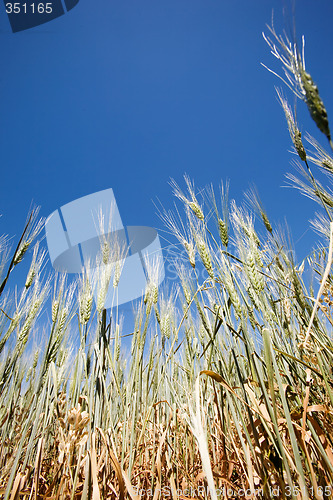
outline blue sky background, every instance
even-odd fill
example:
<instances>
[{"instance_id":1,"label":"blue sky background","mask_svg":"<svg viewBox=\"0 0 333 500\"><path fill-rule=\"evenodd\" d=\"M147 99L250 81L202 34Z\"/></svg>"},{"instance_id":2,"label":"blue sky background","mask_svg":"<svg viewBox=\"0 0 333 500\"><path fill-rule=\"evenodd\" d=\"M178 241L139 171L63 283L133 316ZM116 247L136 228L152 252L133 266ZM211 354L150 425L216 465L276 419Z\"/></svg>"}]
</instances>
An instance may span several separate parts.
<instances>
[{"instance_id":1,"label":"blue sky background","mask_svg":"<svg viewBox=\"0 0 333 500\"><path fill-rule=\"evenodd\" d=\"M39 27L13 34L2 2L0 6L0 163L1 167L0 232L18 236L24 224L31 202L41 206L41 214L47 216L60 206L77 198L109 187L113 188L124 224L153 226L159 230L163 227L153 203L158 197L167 209L173 204L168 182L172 176L181 184L185 172L194 180L198 188L211 183L217 187L222 179L230 179L230 196L241 202L243 191L255 182L271 221L280 222L287 218L296 243L299 259L304 258L314 244L316 236L308 231L308 222L317 206L294 190L282 188L285 173L291 169L290 140L282 109L276 99L274 87L279 81L261 66L261 61L280 72L280 66L270 53L261 33L270 19L274 7L276 29L280 32L285 25L281 9L290 2L261 0L80 0L79 4L65 15ZM296 25L298 36L306 35L306 64L319 88L329 114L333 118L333 94L332 90L333 4L331 0L297 0L296 5ZM308 130L326 146L325 139L318 134L305 106L298 103L298 117L303 131ZM285 21L293 24L290 15Z\"/></svg>"}]
</instances>

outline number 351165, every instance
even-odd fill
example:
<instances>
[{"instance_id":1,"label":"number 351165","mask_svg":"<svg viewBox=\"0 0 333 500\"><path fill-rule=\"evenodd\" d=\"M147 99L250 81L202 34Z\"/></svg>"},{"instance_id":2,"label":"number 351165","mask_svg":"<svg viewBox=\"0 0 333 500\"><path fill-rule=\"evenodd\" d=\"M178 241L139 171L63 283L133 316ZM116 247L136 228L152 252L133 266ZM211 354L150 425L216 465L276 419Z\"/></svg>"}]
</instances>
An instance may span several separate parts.
<instances>
[{"instance_id":1,"label":"number 351165","mask_svg":"<svg viewBox=\"0 0 333 500\"><path fill-rule=\"evenodd\" d=\"M6 3L6 13L9 14L31 13L34 14L36 13L41 14L45 13L48 14L52 13L52 2L44 3L40 2L36 2L29 3L31 2L21 4L19 1L15 3Z\"/></svg>"}]
</instances>

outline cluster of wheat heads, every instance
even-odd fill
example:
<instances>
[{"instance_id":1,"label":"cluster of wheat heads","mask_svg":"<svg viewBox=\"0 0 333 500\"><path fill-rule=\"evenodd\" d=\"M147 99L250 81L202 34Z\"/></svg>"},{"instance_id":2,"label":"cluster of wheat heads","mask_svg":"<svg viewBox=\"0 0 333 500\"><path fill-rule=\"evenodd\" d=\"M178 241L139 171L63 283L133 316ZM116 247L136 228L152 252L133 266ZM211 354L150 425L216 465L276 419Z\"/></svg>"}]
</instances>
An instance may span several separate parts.
<instances>
[{"instance_id":1,"label":"cluster of wheat heads","mask_svg":"<svg viewBox=\"0 0 333 500\"><path fill-rule=\"evenodd\" d=\"M305 263L297 264L289 242L280 229L275 231L254 189L248 193L244 205L228 202L228 185L223 183L218 197L211 186L198 194L188 176L185 191L173 182L174 194L183 207L183 213L161 212L167 228L176 236L183 251L177 265L179 283L172 291L158 286L158 268L151 266L145 297L135 311L135 325L131 338L130 355L124 356L122 323L114 307L111 314L103 308L106 287L117 288L117 280L110 284L109 249L104 240L98 278L85 269L78 284L68 284L65 276L43 277L44 252L37 241L44 222L33 211L16 249L11 255L7 238L1 238L0 339L0 499L44 499L235 498L330 498L333 481L333 424L332 323L333 283L330 273L332 254L331 220L333 197L314 177L309 164L333 173L333 157L310 137L311 152L305 147L290 107L280 90L279 95L305 180L292 179L302 191L318 201L324 209L313 224L330 240L329 250L320 246L307 261L316 281L303 280ZM297 90L321 131L330 139L326 112L312 79L305 71L304 57L288 39L277 36L272 26L273 41L266 37L274 54L287 66L288 85ZM10 288L10 274L32 248L31 264L23 291L13 293ZM47 344L36 348L30 340L41 327ZM43 324L38 317L48 307L50 322ZM98 300L94 306L93 287L98 286Z\"/></svg>"}]
</instances>

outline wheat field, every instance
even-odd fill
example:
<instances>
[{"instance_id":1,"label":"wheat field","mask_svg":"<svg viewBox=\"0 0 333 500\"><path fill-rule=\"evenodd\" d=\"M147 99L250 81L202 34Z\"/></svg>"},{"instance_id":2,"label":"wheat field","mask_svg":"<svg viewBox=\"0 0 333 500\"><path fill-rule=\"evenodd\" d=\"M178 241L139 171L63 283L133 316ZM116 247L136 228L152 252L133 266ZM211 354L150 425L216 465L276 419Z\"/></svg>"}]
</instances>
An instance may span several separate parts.
<instances>
[{"instance_id":1,"label":"wheat field","mask_svg":"<svg viewBox=\"0 0 333 500\"><path fill-rule=\"evenodd\" d=\"M1 500L59 499L146 499L265 498L320 499L333 497L333 353L332 330L333 279L330 273L333 249L332 194L315 176L318 170L324 170L331 181L333 172L332 143L326 109L310 74L305 71L304 54L285 36L279 36L272 26L265 38L275 58L283 65L284 90L294 93L305 105L327 144L327 150L308 134L305 142L283 90L276 89L285 115L300 175L289 174L289 180L322 208L312 223L320 234L314 243L315 250L302 263L297 262L287 234L272 225L255 189L249 189L242 204L228 199L228 183L198 191L187 175L181 188L174 180L171 185L179 209L175 212L162 208L160 214L164 227L177 241L180 259L176 260L178 279L175 287L158 286L158 266L151 266L145 296L134 311L135 327L128 337L116 308L103 309L107 286L117 289L117 280L111 282L108 267L112 250L104 240L101 271L96 279L87 268L74 283L64 275L45 275L46 252L40 240L45 221L33 209L16 248L10 248L8 237L1 237L0 338L0 496ZM14 270L24 258L31 263L24 288L14 293ZM36 345L37 329L48 342ZM94 288L99 298L96 304L93 299Z\"/></svg>"}]
</instances>

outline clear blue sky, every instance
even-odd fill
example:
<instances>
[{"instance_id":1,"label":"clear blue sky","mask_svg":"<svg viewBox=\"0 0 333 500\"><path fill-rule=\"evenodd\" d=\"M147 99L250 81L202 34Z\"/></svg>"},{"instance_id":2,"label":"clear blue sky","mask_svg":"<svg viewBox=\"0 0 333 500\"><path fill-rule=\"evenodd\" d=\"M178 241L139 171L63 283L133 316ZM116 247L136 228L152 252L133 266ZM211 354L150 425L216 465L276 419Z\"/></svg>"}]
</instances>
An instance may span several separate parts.
<instances>
[{"instance_id":1,"label":"clear blue sky","mask_svg":"<svg viewBox=\"0 0 333 500\"><path fill-rule=\"evenodd\" d=\"M279 71L279 65L270 53L261 35L274 7L276 31L284 28L283 0L80 0L77 6L65 15L39 27L12 34L3 3L0 4L0 154L1 176L0 194L1 233L19 234L32 201L41 207L41 214L47 216L60 206L77 198L109 187L113 188L123 221L127 225L162 226L152 202L158 197L167 208L171 206L170 176L181 182L186 171L199 188L209 183L219 185L221 179L231 179L231 197L239 201L250 183L255 183L272 222L282 221L286 216L297 242L308 228L308 221L317 206L293 190L280 188L285 183L284 174L290 170L290 141L282 109L276 99L274 87L279 82L261 66L261 61ZM329 0L297 0L296 5L296 24L298 37L305 33L307 67L317 84L333 124L333 78L332 59L333 37L333 2ZM303 126L320 139L304 105L298 104L298 117ZM298 242L299 257L304 257L315 238L312 233Z\"/></svg>"}]
</instances>

